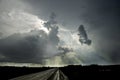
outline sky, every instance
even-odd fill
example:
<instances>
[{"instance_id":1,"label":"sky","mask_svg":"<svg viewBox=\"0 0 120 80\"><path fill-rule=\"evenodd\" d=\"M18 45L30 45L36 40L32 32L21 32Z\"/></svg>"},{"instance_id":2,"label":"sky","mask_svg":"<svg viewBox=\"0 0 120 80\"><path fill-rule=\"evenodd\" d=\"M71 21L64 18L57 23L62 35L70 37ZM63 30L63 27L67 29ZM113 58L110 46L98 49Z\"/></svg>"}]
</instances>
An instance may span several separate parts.
<instances>
[{"instance_id":1,"label":"sky","mask_svg":"<svg viewBox=\"0 0 120 80\"><path fill-rule=\"evenodd\" d=\"M71 65L78 64L76 65L85 64L102 64L106 65L113 64L119 64L120 62L120 50L119 52L120 44L120 38L119 34L120 34L120 1L118 0L9 0L0 0L0 62L26 63L38 63L44 65ZM78 28L81 24L84 25L86 31L90 40L92 40L92 44L90 46L86 45L82 45L79 41L78 30ZM68 49L72 49L72 51L64 52L64 50L59 50L58 46L59 47L63 47ZM45 23L49 23L54 27L55 25L55 28L47 28L47 26L45 26ZM53 22L57 22L54 24L51 23L51 14L54 13L54 17Z\"/></svg>"}]
</instances>

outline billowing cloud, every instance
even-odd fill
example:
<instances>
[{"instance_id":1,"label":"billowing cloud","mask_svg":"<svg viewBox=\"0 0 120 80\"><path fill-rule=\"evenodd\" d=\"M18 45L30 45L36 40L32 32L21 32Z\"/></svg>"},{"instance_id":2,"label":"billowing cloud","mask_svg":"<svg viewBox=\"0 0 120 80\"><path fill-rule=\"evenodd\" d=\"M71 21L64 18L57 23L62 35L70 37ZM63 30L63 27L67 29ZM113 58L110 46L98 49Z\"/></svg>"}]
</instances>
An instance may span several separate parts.
<instances>
[{"instance_id":1,"label":"billowing cloud","mask_svg":"<svg viewBox=\"0 0 120 80\"><path fill-rule=\"evenodd\" d=\"M25 62L34 63L40 63L43 65L55 65L76 64L119 64L120 60L120 53L119 49L120 45L119 40L120 42L119 33L120 35L119 28L120 24L119 23L119 2L118 0L113 0L115 1L110 0L109 2L102 0L98 1L94 0L88 1L90 0L70 0L72 1L64 0L51 0L53 1L45 0L10 0L12 1L6 0L0 0L0 61L3 62L18 62L27 63ZM80 24L83 24L87 33L89 37L92 41L92 44L89 46L80 44L77 30ZM51 14L50 18L47 16ZM64 23L65 25L60 25ZM58 16L55 15L58 14Z\"/></svg>"},{"instance_id":2,"label":"billowing cloud","mask_svg":"<svg viewBox=\"0 0 120 80\"><path fill-rule=\"evenodd\" d=\"M57 27L50 30L48 30L45 26L44 28L44 23L46 23L46 21L44 21L38 18L38 17L28 13L22 11L16 10L12 10L11 12L5 13L5 14L1 16L4 23L3 25L5 26L3 30L0 30L4 32L3 35L4 35L0 41L0 53L5 56L5 59L1 59L1 61L14 62L37 62L42 63L42 59L48 57L49 57L59 52L57 50L57 45L59 41L58 37L57 36L58 30L57 32ZM2 25L1 29L3 27Z\"/></svg>"}]
</instances>

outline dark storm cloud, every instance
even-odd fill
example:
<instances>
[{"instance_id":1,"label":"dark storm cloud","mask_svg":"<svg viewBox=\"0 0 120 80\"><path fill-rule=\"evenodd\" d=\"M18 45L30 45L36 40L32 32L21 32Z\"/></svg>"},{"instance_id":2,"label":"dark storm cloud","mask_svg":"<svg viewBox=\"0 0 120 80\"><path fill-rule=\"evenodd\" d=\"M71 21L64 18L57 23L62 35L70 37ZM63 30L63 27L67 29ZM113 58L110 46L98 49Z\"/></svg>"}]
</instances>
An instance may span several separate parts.
<instances>
[{"instance_id":1,"label":"dark storm cloud","mask_svg":"<svg viewBox=\"0 0 120 80\"><path fill-rule=\"evenodd\" d=\"M0 39L0 60L2 62L21 62L28 63L26 62L33 63L39 63L44 64L43 62L45 61L42 61L46 58L52 57L53 56L59 52L56 46L58 45L59 41L59 39L57 35L58 33L58 27L54 25L56 24L52 22L55 20L51 19L49 19L51 20L45 23L45 24L49 23L50 24L44 27L46 27L51 29L51 30L48 35L47 33L46 33L42 30L38 30L34 29L29 32L25 33L16 33L5 38ZM2 56L3 57L4 55L4 58L2 58L1 59L1 54ZM54 17L53 15L52 19Z\"/></svg>"},{"instance_id":2,"label":"dark storm cloud","mask_svg":"<svg viewBox=\"0 0 120 80\"><path fill-rule=\"evenodd\" d=\"M45 49L44 51L45 45L45 43L46 41L40 38L39 35L40 34L30 35L32 32L30 33L21 34L17 33L12 35L4 39L1 39L0 42L0 54L1 52L3 56L4 55L7 59L5 59L5 60L9 62L9 61L12 62L41 62L41 60L43 56ZM39 55L39 56L37 55L38 53ZM4 61L4 59L2 60Z\"/></svg>"}]
</instances>

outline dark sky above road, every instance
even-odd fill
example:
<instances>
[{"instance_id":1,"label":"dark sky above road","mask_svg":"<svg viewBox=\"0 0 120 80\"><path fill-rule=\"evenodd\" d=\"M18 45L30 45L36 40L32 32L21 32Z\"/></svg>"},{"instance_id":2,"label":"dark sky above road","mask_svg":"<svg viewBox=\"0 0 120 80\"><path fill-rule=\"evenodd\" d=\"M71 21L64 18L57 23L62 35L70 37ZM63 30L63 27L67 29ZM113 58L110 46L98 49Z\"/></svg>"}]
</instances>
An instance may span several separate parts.
<instances>
[{"instance_id":1,"label":"dark sky above road","mask_svg":"<svg viewBox=\"0 0 120 80\"><path fill-rule=\"evenodd\" d=\"M120 0L9 0L0 0L0 61L3 62L27 62L36 63L52 64L50 63L59 64L110 64L119 64L120 62L120 35L119 37L120 31ZM54 12L56 15L56 19L57 23L62 26L59 26L60 29L58 34L54 35L54 42L58 40L58 44L61 43L68 46L68 43L75 45L74 52L73 52L66 54L65 60L60 57L56 57L52 56L56 59L51 59L45 60L48 62L47 63L42 60L44 60L43 56L45 55L50 56L50 57L58 52L57 48L52 43L52 48L50 47L51 45L51 40L48 39L48 43L44 42L44 39L39 37L39 38L35 36L42 35L46 35L41 32L40 34L38 30L33 30L35 31L33 32L28 32L36 27L36 29L38 28L39 22L40 20L47 21L49 20L49 15ZM84 25L89 37L92 41L92 45L87 47L80 44L74 43L74 40L77 35L77 30L80 24ZM59 40L57 39L56 35L60 35ZM58 62L58 63L54 62L57 58ZM70 36L74 36L73 40ZM66 61L62 63L61 59L62 60ZM51 50L46 50L46 48L48 48ZM62 30L66 30L66 32L64 31ZM70 38L72 42L70 42ZM73 32L73 34L70 33ZM67 38L64 37L66 36ZM49 47L47 46L50 45Z\"/></svg>"}]
</instances>

